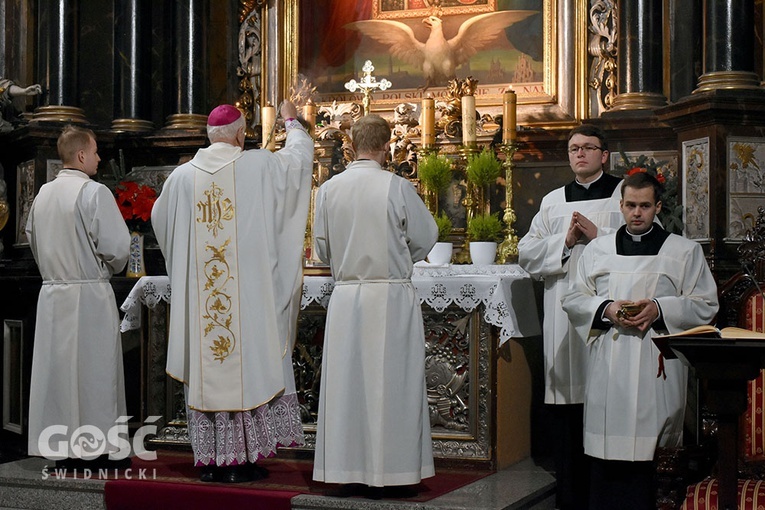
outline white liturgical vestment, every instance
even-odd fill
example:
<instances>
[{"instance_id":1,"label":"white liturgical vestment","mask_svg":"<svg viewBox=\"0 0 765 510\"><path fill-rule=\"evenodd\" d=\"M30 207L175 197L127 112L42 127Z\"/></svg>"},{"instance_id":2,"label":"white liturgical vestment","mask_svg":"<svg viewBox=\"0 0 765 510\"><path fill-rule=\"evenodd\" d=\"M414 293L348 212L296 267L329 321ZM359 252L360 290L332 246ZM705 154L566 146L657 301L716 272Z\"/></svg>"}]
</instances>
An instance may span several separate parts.
<instances>
[{"instance_id":1,"label":"white liturgical vestment","mask_svg":"<svg viewBox=\"0 0 765 510\"><path fill-rule=\"evenodd\" d=\"M581 342L571 342L570 322L561 307L561 300L576 272L576 264L586 244L576 243L568 256L564 256L565 240L573 214L576 210L598 226L598 236L611 233L625 222L619 208L621 188L619 184L610 196L605 198L575 201L566 201L565 186L552 191L542 199L540 209L533 219L528 232L518 243L519 263L532 277L544 279L543 307L544 311L543 326L545 389L544 402L548 404L582 404L584 395L587 354Z\"/></svg>"},{"instance_id":2,"label":"white liturgical vestment","mask_svg":"<svg viewBox=\"0 0 765 510\"><path fill-rule=\"evenodd\" d=\"M637 461L651 461L657 446L677 446L681 444L687 380L687 369L680 360L664 360L665 377L659 377L659 351L651 337L668 331L671 335L710 322L718 311L717 288L700 244L670 233L656 255L618 255L616 247L617 235L598 237L587 246L579 260L577 276L562 304L575 328L576 339L587 346L589 359L585 403L585 453L593 457L610 460ZM612 327L608 330L590 329L604 300L635 300L654 299L658 302L667 331L657 332L651 328L641 334L636 328L626 329Z\"/></svg>"},{"instance_id":3,"label":"white liturgical vestment","mask_svg":"<svg viewBox=\"0 0 765 510\"><path fill-rule=\"evenodd\" d=\"M381 169L377 162L364 160L351 163L344 172L333 177L320 188L317 196L314 229L318 257L329 263L336 282L328 308L322 363L321 386L313 479L333 483L361 483L374 486L416 484L422 478L434 475L430 426L425 384L425 345L420 303L410 279L414 262L425 258L437 238L437 226L410 182Z\"/></svg>"},{"instance_id":4,"label":"white liturgical vestment","mask_svg":"<svg viewBox=\"0 0 765 510\"><path fill-rule=\"evenodd\" d=\"M302 279L301 257L308 211L314 142L302 129L288 130L285 148L275 153L265 150L242 151L239 147L219 142L199 151L193 159L173 170L152 210L152 224L164 255L173 293L169 329L167 367L168 375L188 385L187 404L193 411L250 411L281 395L296 392L291 359Z\"/></svg>"},{"instance_id":5,"label":"white liturgical vestment","mask_svg":"<svg viewBox=\"0 0 765 510\"><path fill-rule=\"evenodd\" d=\"M117 418L126 414L122 350L118 312L114 294L109 280L112 274L123 269L129 257L130 235L110 190L78 170L62 169L52 182L43 185L32 206L26 229L31 248L43 279L38 301L30 394L28 450L30 455L46 455L38 448L38 438L46 427L56 425L68 427L67 433L54 435L48 446L57 449L58 442L67 442L78 427L85 425L97 427L104 435L115 425ZM69 451L52 457L74 457L86 452ZM117 451L116 445L107 445L106 453Z\"/></svg>"}]
</instances>

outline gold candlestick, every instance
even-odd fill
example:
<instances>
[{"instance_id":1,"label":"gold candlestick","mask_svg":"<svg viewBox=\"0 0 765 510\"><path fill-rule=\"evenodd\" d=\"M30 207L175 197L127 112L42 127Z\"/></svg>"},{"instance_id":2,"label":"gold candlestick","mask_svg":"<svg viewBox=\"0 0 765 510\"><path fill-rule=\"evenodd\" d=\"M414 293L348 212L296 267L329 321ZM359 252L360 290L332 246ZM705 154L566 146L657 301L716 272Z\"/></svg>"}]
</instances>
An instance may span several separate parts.
<instances>
[{"instance_id":1,"label":"gold candlestick","mask_svg":"<svg viewBox=\"0 0 765 510\"><path fill-rule=\"evenodd\" d=\"M504 143L498 146L505 156L503 164L505 171L506 205L503 218L506 226L505 231L505 238L498 248L498 262L502 264L517 261L518 253L518 238L512 225L516 219L516 215L512 207L513 192L512 185L514 163L513 159L514 155L518 148L516 143Z\"/></svg>"},{"instance_id":2,"label":"gold candlestick","mask_svg":"<svg viewBox=\"0 0 765 510\"><path fill-rule=\"evenodd\" d=\"M466 178L467 184L465 198L463 198L462 203L466 208L466 219L468 223L479 211L478 210L480 204L477 195L479 192L473 184ZM466 168L470 158L475 156L480 153L480 150L474 142L472 144L463 146L458 149L460 156L460 163L466 175Z\"/></svg>"}]
</instances>

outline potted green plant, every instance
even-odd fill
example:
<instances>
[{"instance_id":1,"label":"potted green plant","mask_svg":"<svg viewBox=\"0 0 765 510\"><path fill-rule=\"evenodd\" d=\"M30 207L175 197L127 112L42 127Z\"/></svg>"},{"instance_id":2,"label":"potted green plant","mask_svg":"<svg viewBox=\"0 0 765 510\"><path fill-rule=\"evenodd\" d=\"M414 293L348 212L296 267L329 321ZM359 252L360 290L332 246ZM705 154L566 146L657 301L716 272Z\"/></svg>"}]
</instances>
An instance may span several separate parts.
<instances>
[{"instance_id":1,"label":"potted green plant","mask_svg":"<svg viewBox=\"0 0 765 510\"><path fill-rule=\"evenodd\" d=\"M452 163L446 156L433 153L423 156L419 161L417 167L417 171L420 182L425 190L428 194L429 198L426 202L430 211L435 215L438 210L438 202L439 196L444 190L448 188L452 180Z\"/></svg>"},{"instance_id":2,"label":"potted green plant","mask_svg":"<svg viewBox=\"0 0 765 510\"><path fill-rule=\"evenodd\" d=\"M503 225L499 217L499 213L491 214L476 215L468 221L467 230L469 241L469 247L471 259L474 264L480 265L493 264L496 257L497 243L502 239Z\"/></svg>"},{"instance_id":3,"label":"potted green plant","mask_svg":"<svg viewBox=\"0 0 765 510\"><path fill-rule=\"evenodd\" d=\"M449 239L452 229L452 221L443 213L433 216L438 229L438 239L428 255L427 259L429 263L433 264L444 265L450 263L453 252L453 244Z\"/></svg>"},{"instance_id":4,"label":"potted green plant","mask_svg":"<svg viewBox=\"0 0 765 510\"><path fill-rule=\"evenodd\" d=\"M479 211L488 211L487 205L488 189L491 184L495 182L502 174L502 164L497 158L492 150L488 148L484 148L481 153L469 157L466 168L466 175L468 182L474 186L478 192L477 202Z\"/></svg>"}]
</instances>

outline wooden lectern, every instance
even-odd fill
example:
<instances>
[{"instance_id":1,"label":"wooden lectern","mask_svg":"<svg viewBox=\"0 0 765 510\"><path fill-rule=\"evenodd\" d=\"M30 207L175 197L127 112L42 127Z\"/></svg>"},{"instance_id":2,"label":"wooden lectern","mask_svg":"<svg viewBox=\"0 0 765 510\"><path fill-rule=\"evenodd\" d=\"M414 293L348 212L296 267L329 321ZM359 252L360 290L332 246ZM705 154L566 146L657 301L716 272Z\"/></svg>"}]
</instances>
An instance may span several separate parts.
<instances>
[{"instance_id":1,"label":"wooden lectern","mask_svg":"<svg viewBox=\"0 0 765 510\"><path fill-rule=\"evenodd\" d=\"M697 376L707 382L705 398L709 410L719 416L718 443L719 509L735 510L737 498L738 434L738 418L747 407L747 382L757 377L761 368L765 368L765 341L760 339L742 338L717 338L686 336L656 338L652 339L667 359L679 359L685 364L695 369Z\"/></svg>"}]
</instances>

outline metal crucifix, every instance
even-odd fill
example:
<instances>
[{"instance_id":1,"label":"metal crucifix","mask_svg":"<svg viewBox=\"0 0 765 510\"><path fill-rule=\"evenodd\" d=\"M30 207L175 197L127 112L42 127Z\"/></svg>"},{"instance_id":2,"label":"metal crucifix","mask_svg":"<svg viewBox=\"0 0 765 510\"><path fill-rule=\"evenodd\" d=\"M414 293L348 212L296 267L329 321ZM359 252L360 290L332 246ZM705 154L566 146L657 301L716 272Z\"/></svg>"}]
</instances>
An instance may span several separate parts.
<instances>
[{"instance_id":1,"label":"metal crucifix","mask_svg":"<svg viewBox=\"0 0 765 510\"><path fill-rule=\"evenodd\" d=\"M392 83L384 78L378 82L376 78L371 75L374 70L371 60L367 60L362 68L363 74L360 83L353 79L348 82L343 86L351 92L354 92L360 89L364 95L363 102L363 108L365 117L370 113L371 105L371 93L377 90L383 91L391 87Z\"/></svg>"}]
</instances>

